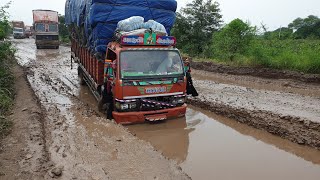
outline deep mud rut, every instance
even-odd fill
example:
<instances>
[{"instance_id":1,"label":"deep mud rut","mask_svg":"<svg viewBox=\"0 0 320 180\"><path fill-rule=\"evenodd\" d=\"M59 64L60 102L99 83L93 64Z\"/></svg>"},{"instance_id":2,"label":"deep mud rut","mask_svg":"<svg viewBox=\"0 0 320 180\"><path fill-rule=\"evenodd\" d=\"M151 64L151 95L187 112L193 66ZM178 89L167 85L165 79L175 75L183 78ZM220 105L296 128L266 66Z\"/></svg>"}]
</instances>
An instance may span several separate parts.
<instances>
[{"instance_id":1,"label":"deep mud rut","mask_svg":"<svg viewBox=\"0 0 320 180\"><path fill-rule=\"evenodd\" d=\"M46 166L45 178L49 179L54 176L51 171L55 166L63 169L61 179L186 179L190 178L195 179L320 179L320 151L313 148L292 143L301 140L300 144L308 144L307 140L295 139L294 133L300 132L298 126L289 117L293 116L305 127L312 129L310 135L304 127L303 132L317 148L318 141L312 138L318 137L319 130L312 126L319 121L319 98L316 84L310 92L296 84L294 92L283 91L276 86L272 89L265 89L257 85L254 80L247 86L236 81L225 82L223 76L219 78L212 78L202 72L193 72L195 79L195 85L201 94L199 98L191 99L192 104L197 106L189 106L186 117L157 124L145 124L126 126L116 125L97 112L96 103L88 88L79 85L76 69L70 70L70 48L62 47L58 50L36 50L32 40L15 40L18 49L19 63L28 69L28 79L43 108L44 136L46 143L45 149L48 155ZM280 136L271 135L261 121L266 120L272 128L276 116L290 122L284 125L299 130L287 133L288 128L276 129L272 133ZM220 116L202 109L213 111L213 107L218 109L214 111L225 116ZM243 122L263 130L253 128L238 122ZM256 124L253 119L259 120Z\"/></svg>"}]
</instances>

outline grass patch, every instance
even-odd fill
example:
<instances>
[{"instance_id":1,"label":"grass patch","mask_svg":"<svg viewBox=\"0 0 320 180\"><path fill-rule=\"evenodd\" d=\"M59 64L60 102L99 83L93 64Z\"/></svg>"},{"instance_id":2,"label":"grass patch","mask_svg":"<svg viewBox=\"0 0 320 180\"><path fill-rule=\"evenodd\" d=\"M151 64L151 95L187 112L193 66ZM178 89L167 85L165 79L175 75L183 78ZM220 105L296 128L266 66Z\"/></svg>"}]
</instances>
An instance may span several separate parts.
<instances>
[{"instance_id":1,"label":"grass patch","mask_svg":"<svg viewBox=\"0 0 320 180\"><path fill-rule=\"evenodd\" d=\"M207 59L199 58L194 59L197 61L210 61L215 62L221 64L229 65L238 67L240 66L263 67L271 68L273 69L290 70L308 73L320 74L320 40L269 40L255 39L250 45L245 53L241 54L236 54L234 60L219 58L220 59L214 58Z\"/></svg>"},{"instance_id":2,"label":"grass patch","mask_svg":"<svg viewBox=\"0 0 320 180\"><path fill-rule=\"evenodd\" d=\"M0 42L0 138L2 138L6 135L7 135L10 130L11 125L12 127L12 122L7 119L6 120L6 115L8 115L8 113L13 103L14 97L14 78L11 71L11 67L13 66L14 60L13 62L15 51L10 42Z\"/></svg>"}]
</instances>

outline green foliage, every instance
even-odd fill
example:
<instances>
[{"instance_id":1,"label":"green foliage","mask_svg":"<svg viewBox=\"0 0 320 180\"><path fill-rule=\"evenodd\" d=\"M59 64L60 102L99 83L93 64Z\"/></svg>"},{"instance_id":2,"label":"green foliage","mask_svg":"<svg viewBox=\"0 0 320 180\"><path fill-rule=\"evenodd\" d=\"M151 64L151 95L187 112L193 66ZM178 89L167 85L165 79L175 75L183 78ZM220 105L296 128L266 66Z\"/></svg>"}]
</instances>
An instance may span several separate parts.
<instances>
[{"instance_id":1,"label":"green foliage","mask_svg":"<svg viewBox=\"0 0 320 180\"><path fill-rule=\"evenodd\" d=\"M11 125L12 127L12 122L6 119L5 116L7 112L10 108L13 102L14 97L13 90L14 77L12 75L10 69L12 65L12 60L14 57L15 51L12 47L11 42L1 41L6 38L10 31L10 27L8 19L8 14L6 10L8 9L11 2L10 2L0 8L0 139L9 132Z\"/></svg>"},{"instance_id":2,"label":"green foliage","mask_svg":"<svg viewBox=\"0 0 320 180\"><path fill-rule=\"evenodd\" d=\"M292 39L293 35L293 29L287 28L288 27L283 27L278 29L277 29L274 31L265 32L264 34L264 38L268 40L277 39L283 40L288 39Z\"/></svg>"},{"instance_id":3,"label":"green foliage","mask_svg":"<svg viewBox=\"0 0 320 180\"><path fill-rule=\"evenodd\" d=\"M12 75L11 74L10 69L12 65L12 60L14 57L15 50L11 47L11 43L7 42L3 42L1 43L0 44L0 65L1 63L0 70L0 115L1 115L8 110L11 104L13 97L13 93L12 95L13 89L13 85L12 87L13 80L14 80Z\"/></svg>"},{"instance_id":4,"label":"green foliage","mask_svg":"<svg viewBox=\"0 0 320 180\"><path fill-rule=\"evenodd\" d=\"M255 65L260 65L266 67L274 68L279 69L284 69L295 70L304 72L309 73L320 73L320 40L255 40L251 45L249 52L248 51L246 55L250 62Z\"/></svg>"},{"instance_id":5,"label":"green foliage","mask_svg":"<svg viewBox=\"0 0 320 180\"><path fill-rule=\"evenodd\" d=\"M213 61L220 63L236 66L246 66L263 67L286 70L291 70L303 72L307 73L311 73L320 74L320 40L296 40L292 39L286 40L277 40L279 39L268 40L255 38L250 44L246 52L237 55L234 61L225 60L220 58L221 59L210 59Z\"/></svg>"},{"instance_id":6,"label":"green foliage","mask_svg":"<svg viewBox=\"0 0 320 180\"><path fill-rule=\"evenodd\" d=\"M298 18L288 25L288 27L283 27L273 31L265 31L265 32L263 37L268 40L281 39L279 40L294 39L320 39L320 20L317 16L311 15L310 15L306 18Z\"/></svg>"},{"instance_id":7,"label":"green foliage","mask_svg":"<svg viewBox=\"0 0 320 180\"><path fill-rule=\"evenodd\" d=\"M255 27L251 27L248 23L246 23L239 19L235 19L223 28L218 32L214 34L213 39L213 46L212 46L214 57L228 60L233 61L235 57L236 56L245 53L254 37L254 36L256 32L256 28Z\"/></svg>"},{"instance_id":8,"label":"green foliage","mask_svg":"<svg viewBox=\"0 0 320 180\"><path fill-rule=\"evenodd\" d=\"M8 132L11 125L11 122L9 121L4 117L11 106L13 102L14 96L13 92L14 92L13 88L14 78L11 73L10 69L13 63L12 60L14 57L15 50L12 48L11 43L7 42L0 42L0 138Z\"/></svg>"},{"instance_id":9,"label":"green foliage","mask_svg":"<svg viewBox=\"0 0 320 180\"><path fill-rule=\"evenodd\" d=\"M60 40L65 43L71 42L70 41L69 36L69 32L67 27L65 23L65 17L64 15L60 15L59 13L59 32Z\"/></svg>"},{"instance_id":10,"label":"green foliage","mask_svg":"<svg viewBox=\"0 0 320 180\"><path fill-rule=\"evenodd\" d=\"M177 37L178 41L178 47L190 55L202 56L206 56L210 49L211 39L213 32L217 31L221 25L222 21L221 19L222 17L220 13L219 4L216 2L212 2L212 0L194 0L184 8L182 8L180 13L177 13L177 18L174 28L173 26L172 34Z\"/></svg>"},{"instance_id":11,"label":"green foliage","mask_svg":"<svg viewBox=\"0 0 320 180\"><path fill-rule=\"evenodd\" d=\"M8 19L9 16L6 10L8 9L11 3L11 0L9 3L5 4L5 5L0 7L0 40L2 40L9 34L11 29L10 28L9 22Z\"/></svg>"},{"instance_id":12,"label":"green foliage","mask_svg":"<svg viewBox=\"0 0 320 180\"><path fill-rule=\"evenodd\" d=\"M288 25L288 29L289 28L295 31L294 34L294 38L297 39L307 39L305 38L314 39L320 39L320 20L317 16L311 15L310 15L306 18L298 18Z\"/></svg>"}]
</instances>

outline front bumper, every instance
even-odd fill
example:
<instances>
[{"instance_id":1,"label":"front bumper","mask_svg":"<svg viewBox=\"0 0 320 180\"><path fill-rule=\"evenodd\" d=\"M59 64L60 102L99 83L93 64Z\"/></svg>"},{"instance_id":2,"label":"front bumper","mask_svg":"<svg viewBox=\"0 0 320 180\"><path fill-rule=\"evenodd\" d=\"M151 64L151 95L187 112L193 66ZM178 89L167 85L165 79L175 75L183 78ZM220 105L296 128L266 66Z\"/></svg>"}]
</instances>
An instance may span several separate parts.
<instances>
[{"instance_id":1,"label":"front bumper","mask_svg":"<svg viewBox=\"0 0 320 180\"><path fill-rule=\"evenodd\" d=\"M26 37L22 34L14 34L14 38L23 38Z\"/></svg>"},{"instance_id":2,"label":"front bumper","mask_svg":"<svg viewBox=\"0 0 320 180\"><path fill-rule=\"evenodd\" d=\"M60 41L58 40L36 40L35 42L37 46L59 46L60 45Z\"/></svg>"},{"instance_id":3,"label":"front bumper","mask_svg":"<svg viewBox=\"0 0 320 180\"><path fill-rule=\"evenodd\" d=\"M186 112L187 105L185 104L184 106L178 107L160 110L150 111L129 112L118 112L114 111L113 114L114 119L117 123L122 124L127 124L142 123L146 121L159 121L174 118L181 117L185 116Z\"/></svg>"}]
</instances>

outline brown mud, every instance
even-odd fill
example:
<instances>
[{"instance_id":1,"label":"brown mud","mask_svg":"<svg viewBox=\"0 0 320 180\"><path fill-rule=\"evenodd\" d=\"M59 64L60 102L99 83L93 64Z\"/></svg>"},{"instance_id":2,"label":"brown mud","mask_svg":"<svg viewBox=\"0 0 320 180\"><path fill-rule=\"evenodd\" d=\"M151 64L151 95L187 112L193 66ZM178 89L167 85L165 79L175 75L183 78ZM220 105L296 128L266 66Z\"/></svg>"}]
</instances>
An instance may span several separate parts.
<instances>
[{"instance_id":1,"label":"brown mud","mask_svg":"<svg viewBox=\"0 0 320 180\"><path fill-rule=\"evenodd\" d=\"M202 62L192 61L192 68L200 70L203 70L211 72L218 73L237 75L247 75L266 78L277 79L291 79L298 80L303 82L312 83L320 83L320 75L318 74L306 74L298 72L273 69L257 67L234 67L226 65L217 64L212 62Z\"/></svg>"},{"instance_id":2,"label":"brown mud","mask_svg":"<svg viewBox=\"0 0 320 180\"><path fill-rule=\"evenodd\" d=\"M208 110L217 114L234 119L241 123L246 124L255 128L265 130L270 133L281 137L302 145L307 145L315 148L320 150L320 124L306 119L302 119L298 117L286 116L280 116L271 112L260 110L251 110L240 108L236 108L223 104L215 103L208 101L202 101L201 99L193 98L189 102L193 105L201 108L205 110Z\"/></svg>"},{"instance_id":3,"label":"brown mud","mask_svg":"<svg viewBox=\"0 0 320 180\"><path fill-rule=\"evenodd\" d=\"M101 116L87 104L83 103L79 99L81 90L76 67L70 69L70 48L62 46L58 50L52 49L45 49L37 50L33 43L33 40L23 39L25 40L14 40L18 50L18 63L26 69L27 73L27 78L33 90L41 105L43 117L41 119L43 123L44 134L39 135L46 141L42 143L42 152L32 154L35 158L42 153L47 152L47 160L40 165L45 167L40 175L41 179L50 179L54 178L67 179L190 179L174 161L168 159L155 150L150 144L140 140L131 134L123 127ZM33 133L33 132L20 132L26 136ZM21 175L22 179L28 179L28 176ZM18 173L17 169L13 172ZM27 124L31 121L25 121ZM32 175L30 179L34 179Z\"/></svg>"},{"instance_id":4,"label":"brown mud","mask_svg":"<svg viewBox=\"0 0 320 180\"><path fill-rule=\"evenodd\" d=\"M302 83L290 86L283 86L282 80L276 80L260 78L249 76L244 76L228 75L197 70L193 70L193 74L195 87L199 92L200 96L196 98L190 98L190 103L196 106L236 120L239 122L258 128L287 139L293 142L310 146L315 148L320 149L320 94L319 90L320 85Z\"/></svg>"},{"instance_id":5,"label":"brown mud","mask_svg":"<svg viewBox=\"0 0 320 180\"><path fill-rule=\"evenodd\" d=\"M27 81L25 71L18 65L14 65L13 72L15 76L15 103L11 114L8 118L12 120L14 124L11 134L2 140L0 148L0 179L38 179L42 179L47 169L46 163L48 159L48 155L46 149L46 140L44 135L43 116L40 105Z\"/></svg>"}]
</instances>

